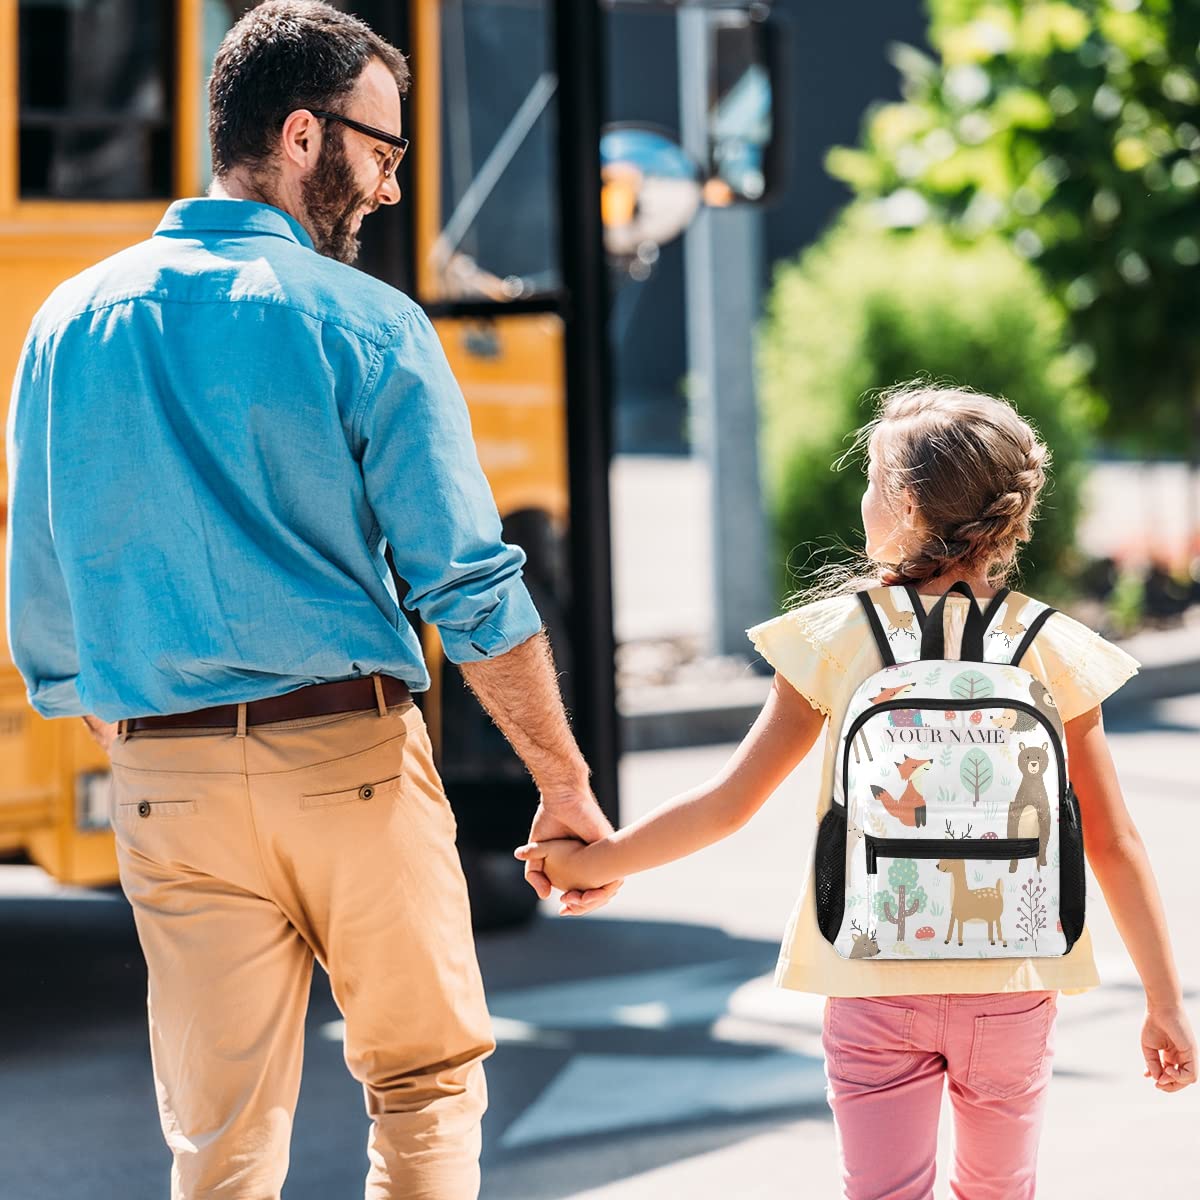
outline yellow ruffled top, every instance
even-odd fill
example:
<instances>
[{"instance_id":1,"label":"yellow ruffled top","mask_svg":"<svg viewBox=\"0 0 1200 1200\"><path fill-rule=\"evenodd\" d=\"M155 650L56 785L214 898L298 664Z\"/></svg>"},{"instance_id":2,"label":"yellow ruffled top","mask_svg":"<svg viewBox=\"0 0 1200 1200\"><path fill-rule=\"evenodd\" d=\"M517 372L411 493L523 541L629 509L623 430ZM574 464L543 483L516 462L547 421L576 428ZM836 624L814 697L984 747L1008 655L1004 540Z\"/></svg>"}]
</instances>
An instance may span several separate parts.
<instances>
[{"instance_id":1,"label":"yellow ruffled top","mask_svg":"<svg viewBox=\"0 0 1200 1200\"><path fill-rule=\"evenodd\" d=\"M846 960L818 932L810 844L808 881L787 925L775 979L780 987L829 996L971 993L1056 989L1069 993L1086 992L1100 983L1087 925L1067 956L1052 958L908 961ZM827 717L824 759L813 830L831 804L839 732L848 703L858 686L882 665L862 607L854 595L843 595L806 605L748 630L756 649L786 681ZM1019 665L1047 685L1064 723L1095 707L1139 670L1138 660L1065 614L1057 611L1046 620ZM953 593L946 600L946 657L957 658L969 600ZM1021 604L1028 598L1013 591L1003 603ZM924 596L926 613L937 598Z\"/></svg>"}]
</instances>

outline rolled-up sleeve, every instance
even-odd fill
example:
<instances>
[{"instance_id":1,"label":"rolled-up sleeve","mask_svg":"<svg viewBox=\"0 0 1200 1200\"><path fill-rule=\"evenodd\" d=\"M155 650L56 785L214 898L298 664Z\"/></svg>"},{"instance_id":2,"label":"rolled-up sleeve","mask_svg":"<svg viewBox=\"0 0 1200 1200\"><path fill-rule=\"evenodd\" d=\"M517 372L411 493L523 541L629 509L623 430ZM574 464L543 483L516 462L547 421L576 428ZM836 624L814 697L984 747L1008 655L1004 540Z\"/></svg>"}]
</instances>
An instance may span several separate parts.
<instances>
[{"instance_id":1,"label":"rolled-up sleeve","mask_svg":"<svg viewBox=\"0 0 1200 1200\"><path fill-rule=\"evenodd\" d=\"M439 631L447 657L458 664L497 657L538 633L542 622L523 581L524 551L502 541L500 517L476 453L466 405L432 325L419 308L405 312L395 335L382 350L360 404L356 422L367 499L392 550L396 568L410 588L403 603Z\"/></svg>"},{"instance_id":2,"label":"rolled-up sleeve","mask_svg":"<svg viewBox=\"0 0 1200 1200\"><path fill-rule=\"evenodd\" d=\"M31 337L24 348L13 387L6 431L9 525L6 564L6 634L12 658L26 685L29 703L41 715L48 718L82 715L85 711L77 691L79 664L73 616L62 570L55 548L50 513L47 449L48 399L37 345Z\"/></svg>"}]
</instances>

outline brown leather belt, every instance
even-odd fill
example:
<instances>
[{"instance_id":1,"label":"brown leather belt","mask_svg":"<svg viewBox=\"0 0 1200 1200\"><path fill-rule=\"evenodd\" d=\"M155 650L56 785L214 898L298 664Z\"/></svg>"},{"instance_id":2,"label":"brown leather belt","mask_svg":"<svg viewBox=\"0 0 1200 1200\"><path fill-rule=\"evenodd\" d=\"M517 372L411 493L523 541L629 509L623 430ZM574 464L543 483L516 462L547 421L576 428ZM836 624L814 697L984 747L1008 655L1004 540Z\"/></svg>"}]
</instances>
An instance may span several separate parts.
<instances>
[{"instance_id":1,"label":"brown leather belt","mask_svg":"<svg viewBox=\"0 0 1200 1200\"><path fill-rule=\"evenodd\" d=\"M246 725L255 725L304 717L327 715L375 708L379 705L372 676L308 685L279 696L246 702ZM131 718L125 722L126 732L171 728L237 728L239 704L226 704L184 713ZM385 703L390 707L412 700L410 690L404 682L389 676L380 675Z\"/></svg>"}]
</instances>

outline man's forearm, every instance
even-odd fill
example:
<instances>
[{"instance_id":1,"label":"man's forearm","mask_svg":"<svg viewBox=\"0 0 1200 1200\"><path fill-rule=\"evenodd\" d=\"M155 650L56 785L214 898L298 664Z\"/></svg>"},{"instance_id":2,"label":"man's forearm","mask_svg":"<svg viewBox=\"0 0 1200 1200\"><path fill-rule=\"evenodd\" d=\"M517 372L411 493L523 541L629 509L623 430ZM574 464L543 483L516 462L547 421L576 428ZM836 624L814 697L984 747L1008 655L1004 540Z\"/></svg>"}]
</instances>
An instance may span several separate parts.
<instances>
[{"instance_id":1,"label":"man's forearm","mask_svg":"<svg viewBox=\"0 0 1200 1200\"><path fill-rule=\"evenodd\" d=\"M495 659L459 664L464 679L534 776L541 791L587 787L588 769L569 726L559 690L550 645L544 633L540 633Z\"/></svg>"}]
</instances>

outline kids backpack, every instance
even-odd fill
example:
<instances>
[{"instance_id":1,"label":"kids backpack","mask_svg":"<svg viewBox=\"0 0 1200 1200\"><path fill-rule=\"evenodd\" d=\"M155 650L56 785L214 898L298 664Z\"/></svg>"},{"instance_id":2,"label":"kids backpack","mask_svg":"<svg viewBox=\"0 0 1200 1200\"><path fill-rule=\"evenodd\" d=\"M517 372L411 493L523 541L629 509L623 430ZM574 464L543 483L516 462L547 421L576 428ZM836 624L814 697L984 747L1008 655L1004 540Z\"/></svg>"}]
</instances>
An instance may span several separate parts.
<instances>
[{"instance_id":1,"label":"kids backpack","mask_svg":"<svg viewBox=\"0 0 1200 1200\"><path fill-rule=\"evenodd\" d=\"M970 601L959 661L944 656L944 595L925 618L915 588L882 586L858 594L884 665L854 692L843 721L834 778L833 804L818 828L815 869L818 924L823 935L844 958L940 959L1062 956L1070 950L1083 929L1085 901L1083 842L1078 805L1069 782L1061 718L1046 686L1018 664L1054 608L1002 588L981 614L969 585L960 581L950 588Z\"/></svg>"}]
</instances>

